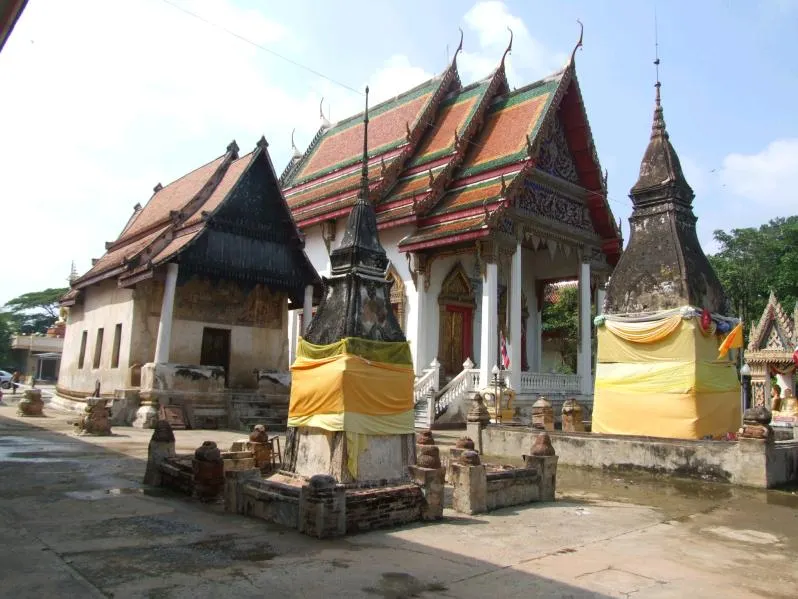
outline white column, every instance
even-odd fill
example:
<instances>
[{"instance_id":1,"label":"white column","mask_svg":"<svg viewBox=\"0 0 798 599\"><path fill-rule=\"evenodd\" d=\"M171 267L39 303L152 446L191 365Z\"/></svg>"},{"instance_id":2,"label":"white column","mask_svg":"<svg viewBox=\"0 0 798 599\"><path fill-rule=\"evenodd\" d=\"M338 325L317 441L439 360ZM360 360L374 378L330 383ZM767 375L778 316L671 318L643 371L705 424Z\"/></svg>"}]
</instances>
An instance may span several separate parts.
<instances>
[{"instance_id":1,"label":"white column","mask_svg":"<svg viewBox=\"0 0 798 599\"><path fill-rule=\"evenodd\" d=\"M482 287L481 347L480 358L480 386L484 387L490 383L492 375L491 370L497 362L498 287L498 265L494 263L485 263L486 271Z\"/></svg>"},{"instance_id":2,"label":"white column","mask_svg":"<svg viewBox=\"0 0 798 599\"><path fill-rule=\"evenodd\" d=\"M579 313L579 340L577 362L577 373L580 378L580 385L582 394L592 395L592 371L591 337L592 325L590 321L591 308L590 285L590 264L582 262L579 269L579 303L578 307Z\"/></svg>"},{"instance_id":3,"label":"white column","mask_svg":"<svg viewBox=\"0 0 798 599\"><path fill-rule=\"evenodd\" d=\"M289 367L294 363L296 355L296 347L298 339L297 339L299 324L299 310L294 310L289 313L288 331L289 347Z\"/></svg>"},{"instance_id":4,"label":"white column","mask_svg":"<svg viewBox=\"0 0 798 599\"><path fill-rule=\"evenodd\" d=\"M510 387L518 393L521 389L522 353L522 312L522 250L521 243L518 242L512 260L510 278L510 301L509 305L510 319Z\"/></svg>"},{"instance_id":5,"label":"white column","mask_svg":"<svg viewBox=\"0 0 798 599\"><path fill-rule=\"evenodd\" d=\"M172 326L173 322L173 311L178 272L178 263L168 263L159 324L157 337L154 363L169 363L169 358Z\"/></svg>"},{"instance_id":6,"label":"white column","mask_svg":"<svg viewBox=\"0 0 798 599\"><path fill-rule=\"evenodd\" d=\"M301 334L304 335L308 328L312 319L313 299L313 285L307 285L304 290L303 307L303 324Z\"/></svg>"},{"instance_id":7,"label":"white column","mask_svg":"<svg viewBox=\"0 0 798 599\"><path fill-rule=\"evenodd\" d=\"M536 280L532 277L531 289L528 293L528 300L529 318L527 326L527 352L530 372L541 372L542 366L542 316L541 307L538 303L537 284Z\"/></svg>"},{"instance_id":8,"label":"white column","mask_svg":"<svg viewBox=\"0 0 798 599\"><path fill-rule=\"evenodd\" d=\"M413 351L413 359L414 369L417 375L420 375L423 370L427 367L427 360L426 343L429 332L425 327L425 323L427 319L427 294L425 288L426 275L420 270L416 275L416 300L415 313L412 330L413 336L411 347Z\"/></svg>"}]
</instances>

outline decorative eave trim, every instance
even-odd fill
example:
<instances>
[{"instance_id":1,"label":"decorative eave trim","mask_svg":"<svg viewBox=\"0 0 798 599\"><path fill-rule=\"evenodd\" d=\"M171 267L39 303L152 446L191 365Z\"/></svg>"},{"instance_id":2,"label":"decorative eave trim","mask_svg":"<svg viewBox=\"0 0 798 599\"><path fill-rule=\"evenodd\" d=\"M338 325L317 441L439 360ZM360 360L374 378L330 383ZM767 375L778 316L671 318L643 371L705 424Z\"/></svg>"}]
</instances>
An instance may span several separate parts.
<instances>
[{"instance_id":1,"label":"decorative eave trim","mask_svg":"<svg viewBox=\"0 0 798 599\"><path fill-rule=\"evenodd\" d=\"M442 237L431 240L404 245L399 245L399 251L405 253L418 251L426 249L450 245L484 238L489 236L492 232L487 229L482 229L474 231Z\"/></svg>"}]
</instances>

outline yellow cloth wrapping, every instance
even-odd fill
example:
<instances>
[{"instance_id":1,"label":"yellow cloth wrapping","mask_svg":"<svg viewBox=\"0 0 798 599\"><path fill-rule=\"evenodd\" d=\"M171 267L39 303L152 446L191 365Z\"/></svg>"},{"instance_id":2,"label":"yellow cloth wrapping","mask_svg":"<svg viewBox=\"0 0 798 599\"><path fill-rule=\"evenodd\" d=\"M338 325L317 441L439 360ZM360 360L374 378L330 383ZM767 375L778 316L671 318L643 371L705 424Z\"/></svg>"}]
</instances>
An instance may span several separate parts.
<instances>
[{"instance_id":1,"label":"yellow cloth wrapping","mask_svg":"<svg viewBox=\"0 0 798 599\"><path fill-rule=\"evenodd\" d=\"M720 435L736 430L740 424L740 389L733 362L717 361L718 341L716 337L701 334L700 324L694 319L683 320L680 316L677 325L669 334L661 334L667 329L659 327L658 340L642 344L624 339L606 327L598 327L598 348L592 430L598 433L678 438L699 438L709 435Z\"/></svg>"},{"instance_id":2,"label":"yellow cloth wrapping","mask_svg":"<svg viewBox=\"0 0 798 599\"><path fill-rule=\"evenodd\" d=\"M302 426L318 427L327 430L370 435L408 434L414 432L414 410L413 393L414 375L408 344L369 341L349 338L326 346L313 345L300 338L296 360L292 367L292 382L288 424L293 427ZM362 352L356 356L353 351Z\"/></svg>"},{"instance_id":3,"label":"yellow cloth wrapping","mask_svg":"<svg viewBox=\"0 0 798 599\"><path fill-rule=\"evenodd\" d=\"M667 318L661 320L640 322L631 322L605 321L605 328L623 340L635 343L646 344L654 343L663 340L677 329L681 323L682 319L681 315L676 314Z\"/></svg>"}]
</instances>

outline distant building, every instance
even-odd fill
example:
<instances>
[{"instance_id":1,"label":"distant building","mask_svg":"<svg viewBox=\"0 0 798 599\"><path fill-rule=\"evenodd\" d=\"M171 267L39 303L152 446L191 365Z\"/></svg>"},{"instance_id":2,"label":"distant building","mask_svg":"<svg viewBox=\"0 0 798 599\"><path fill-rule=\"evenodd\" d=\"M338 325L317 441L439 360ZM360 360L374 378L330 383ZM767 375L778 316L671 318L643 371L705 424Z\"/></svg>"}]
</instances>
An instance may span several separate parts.
<instances>
[{"instance_id":1,"label":"distant building","mask_svg":"<svg viewBox=\"0 0 798 599\"><path fill-rule=\"evenodd\" d=\"M58 384L58 395L80 398L93 392L98 380L104 397L119 389L139 387L145 364L223 367L225 388L257 388L256 370L288 371L288 308L304 305L319 278L304 253L304 240L291 218L268 155L266 139L261 138L254 151L240 157L235 141L228 146L226 153L166 186L156 185L150 201L142 208L139 204L116 241L106 243L106 252L86 273L72 281L70 290L61 301L69 310Z\"/></svg>"},{"instance_id":2,"label":"distant building","mask_svg":"<svg viewBox=\"0 0 798 599\"><path fill-rule=\"evenodd\" d=\"M58 376L64 340L65 323L57 323L48 330L46 335L14 335L11 339L11 344L14 366L27 380L32 376L38 381L49 382L55 382Z\"/></svg>"}]
</instances>

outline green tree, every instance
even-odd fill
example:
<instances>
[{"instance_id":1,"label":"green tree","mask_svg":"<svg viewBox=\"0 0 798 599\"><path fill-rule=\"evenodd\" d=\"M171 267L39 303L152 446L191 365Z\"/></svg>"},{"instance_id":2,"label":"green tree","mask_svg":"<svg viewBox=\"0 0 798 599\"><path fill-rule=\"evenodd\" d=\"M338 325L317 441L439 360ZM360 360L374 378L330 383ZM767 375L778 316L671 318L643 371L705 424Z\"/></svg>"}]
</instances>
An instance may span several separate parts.
<instances>
[{"instance_id":1,"label":"green tree","mask_svg":"<svg viewBox=\"0 0 798 599\"><path fill-rule=\"evenodd\" d=\"M58 317L58 299L67 292L68 288L49 288L42 291L29 292L8 301L3 309L11 321L13 328L24 334L43 333L54 324Z\"/></svg>"},{"instance_id":2,"label":"green tree","mask_svg":"<svg viewBox=\"0 0 798 599\"><path fill-rule=\"evenodd\" d=\"M0 312L0 368L7 367L11 364L12 360L11 347L11 337L14 324L10 314L6 312Z\"/></svg>"},{"instance_id":3,"label":"green tree","mask_svg":"<svg viewBox=\"0 0 798 599\"><path fill-rule=\"evenodd\" d=\"M576 366L578 343L578 287L562 287L558 289L558 295L555 301L545 303L542 312L542 328L544 333L556 334L562 341L562 357L567 373L576 373Z\"/></svg>"},{"instance_id":4,"label":"green tree","mask_svg":"<svg viewBox=\"0 0 798 599\"><path fill-rule=\"evenodd\" d=\"M750 324L759 319L772 289L787 312L791 312L798 295L798 215L785 218L776 218L758 228L733 229L729 232L715 230L714 237L720 246L720 250L709 258L730 300L732 312L746 323L746 333Z\"/></svg>"}]
</instances>

